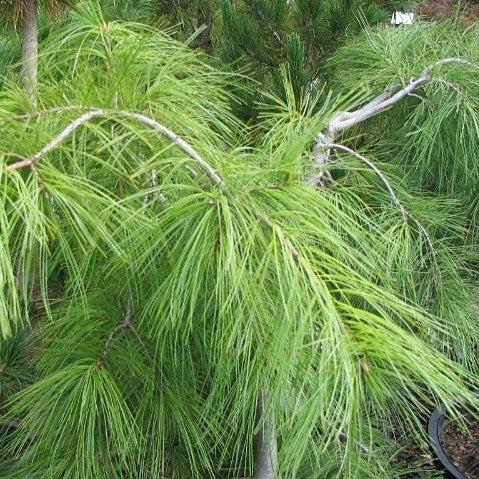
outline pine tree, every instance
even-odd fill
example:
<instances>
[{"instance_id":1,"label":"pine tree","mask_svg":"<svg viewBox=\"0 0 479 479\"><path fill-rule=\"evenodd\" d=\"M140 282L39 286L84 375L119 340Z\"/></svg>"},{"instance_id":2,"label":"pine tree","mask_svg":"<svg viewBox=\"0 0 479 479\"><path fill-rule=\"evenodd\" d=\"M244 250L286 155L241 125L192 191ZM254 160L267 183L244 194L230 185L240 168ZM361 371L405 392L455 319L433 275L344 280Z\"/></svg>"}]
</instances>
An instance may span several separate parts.
<instances>
[{"instance_id":1,"label":"pine tree","mask_svg":"<svg viewBox=\"0 0 479 479\"><path fill-rule=\"evenodd\" d=\"M296 96L304 95L309 89L319 88L323 81L322 73L325 59L344 41L368 23L373 24L389 19L391 9L395 6L394 2L344 0L331 2L325 2L305 0L244 0L237 2L226 0L221 2L221 18L215 39L218 55L236 70L241 72L245 72L273 93L284 95L282 88L282 68L287 70ZM257 93L258 89L251 85L250 99L246 98L245 117L255 115L254 101L265 101Z\"/></svg>"},{"instance_id":2,"label":"pine tree","mask_svg":"<svg viewBox=\"0 0 479 479\"><path fill-rule=\"evenodd\" d=\"M174 33L175 38L184 41L188 41L192 46L208 52L212 51L212 30L218 18L219 4L217 0L198 0L188 1L182 0L173 2L169 0L102 0L102 7L105 18L112 20L118 20L140 22L165 28Z\"/></svg>"},{"instance_id":3,"label":"pine tree","mask_svg":"<svg viewBox=\"0 0 479 479\"><path fill-rule=\"evenodd\" d=\"M391 479L401 472L392 458L402 440L424 444L421 420L440 401L455 418L459 401L474 410L479 402L469 389L477 378L478 323L471 283L471 258L478 260L462 234L470 218L456 199L424 193L428 183L405 176L397 151L408 145L409 137L391 135L387 143L381 120L390 99L397 114L417 113L423 101L409 95L426 94L442 107L430 110L431 121L442 119L442 109L451 110L465 92L475 106L477 38L448 33L434 59L424 53L436 30L375 30L339 52L330 65L351 67L347 74L335 76L335 92L310 91L299 97L286 73L280 95L259 106L261 121L249 128L231 113L231 92L239 88L238 79L210 66L207 58L152 27L106 20L98 5L83 3L47 38L40 61L45 76L38 100L43 109L25 112L16 77L8 78L0 102L0 317L0 405L5 433L0 438L0 477L24 479L28 477L117 479L251 477L269 460L268 475L303 478ZM38 277L44 307L38 331L29 331L30 304L15 274L20 262L25 282ZM473 155L477 110L469 107L463 154ZM383 65L385 52L376 45L388 45L397 40L397 62ZM431 137L426 127L409 150L419 152ZM456 130L454 117L442 122L446 138ZM413 56L407 36L415 37ZM444 149L442 161L453 160Z\"/></svg>"}]
</instances>

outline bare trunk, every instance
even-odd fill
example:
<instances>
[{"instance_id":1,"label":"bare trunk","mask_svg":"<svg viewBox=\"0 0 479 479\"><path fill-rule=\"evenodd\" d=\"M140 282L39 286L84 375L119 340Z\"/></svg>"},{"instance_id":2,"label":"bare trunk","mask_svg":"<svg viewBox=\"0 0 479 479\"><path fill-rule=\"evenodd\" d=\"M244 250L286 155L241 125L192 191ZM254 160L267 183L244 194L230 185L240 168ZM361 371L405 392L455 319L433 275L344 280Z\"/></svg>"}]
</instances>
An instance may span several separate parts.
<instances>
[{"instance_id":1,"label":"bare trunk","mask_svg":"<svg viewBox=\"0 0 479 479\"><path fill-rule=\"evenodd\" d=\"M257 416L261 426L256 436L255 441L254 479L277 479L278 459L277 442L274 417L267 412L267 392L263 389L258 399L257 408Z\"/></svg>"},{"instance_id":2,"label":"bare trunk","mask_svg":"<svg viewBox=\"0 0 479 479\"><path fill-rule=\"evenodd\" d=\"M213 14L209 6L205 6L206 11L201 10L198 15L198 27L204 27L203 31L199 34L196 41L198 47L208 52L212 49L211 35L211 31L213 22Z\"/></svg>"},{"instance_id":3,"label":"bare trunk","mask_svg":"<svg viewBox=\"0 0 479 479\"><path fill-rule=\"evenodd\" d=\"M313 148L313 163L316 171L308 177L308 182L311 186L318 187L322 187L326 186L326 182L332 180L331 174L326 168L330 160L330 150L324 147L334 142L335 135L333 131L326 130L317 135L315 144Z\"/></svg>"},{"instance_id":4,"label":"bare trunk","mask_svg":"<svg viewBox=\"0 0 479 479\"><path fill-rule=\"evenodd\" d=\"M36 102L37 77L38 73L38 13L36 0L27 0L25 4L25 12L23 30L23 42L22 46L23 62L23 79L25 90L31 102L35 104Z\"/></svg>"}]
</instances>

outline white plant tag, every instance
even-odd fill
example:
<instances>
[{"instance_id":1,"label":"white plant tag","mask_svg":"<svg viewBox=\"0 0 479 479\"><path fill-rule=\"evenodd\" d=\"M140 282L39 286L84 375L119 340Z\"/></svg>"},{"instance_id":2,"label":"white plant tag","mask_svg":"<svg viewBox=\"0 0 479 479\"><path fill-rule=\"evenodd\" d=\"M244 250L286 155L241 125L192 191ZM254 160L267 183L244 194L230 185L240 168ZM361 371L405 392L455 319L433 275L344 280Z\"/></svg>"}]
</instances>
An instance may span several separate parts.
<instances>
[{"instance_id":1,"label":"white plant tag","mask_svg":"<svg viewBox=\"0 0 479 479\"><path fill-rule=\"evenodd\" d=\"M414 18L415 14L411 12L399 12L397 11L392 14L391 24L396 25L412 25L414 21Z\"/></svg>"}]
</instances>

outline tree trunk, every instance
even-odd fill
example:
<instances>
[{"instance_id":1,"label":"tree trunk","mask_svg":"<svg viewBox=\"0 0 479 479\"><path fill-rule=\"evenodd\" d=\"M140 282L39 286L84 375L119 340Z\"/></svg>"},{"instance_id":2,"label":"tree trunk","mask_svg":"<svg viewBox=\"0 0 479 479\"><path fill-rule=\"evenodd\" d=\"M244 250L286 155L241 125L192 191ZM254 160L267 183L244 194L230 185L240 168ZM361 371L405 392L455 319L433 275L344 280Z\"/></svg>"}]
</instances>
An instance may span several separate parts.
<instances>
[{"instance_id":1,"label":"tree trunk","mask_svg":"<svg viewBox=\"0 0 479 479\"><path fill-rule=\"evenodd\" d=\"M38 64L38 12L36 0L26 0L25 5L22 51L23 59L23 79L25 90L31 102L35 104L37 96L36 94L37 86Z\"/></svg>"},{"instance_id":2,"label":"tree trunk","mask_svg":"<svg viewBox=\"0 0 479 479\"><path fill-rule=\"evenodd\" d=\"M269 414L267 410L268 404L267 392L263 389L260 394L257 405L257 416L261 426L256 436L255 441L254 479L277 479L278 459L277 443L274 417Z\"/></svg>"},{"instance_id":3,"label":"tree trunk","mask_svg":"<svg viewBox=\"0 0 479 479\"><path fill-rule=\"evenodd\" d=\"M203 31L199 34L196 40L197 46L207 52L210 52L212 48L211 33L212 26L213 22L213 13L209 5L203 8L206 10L201 9L198 15L198 27L205 27Z\"/></svg>"}]
</instances>

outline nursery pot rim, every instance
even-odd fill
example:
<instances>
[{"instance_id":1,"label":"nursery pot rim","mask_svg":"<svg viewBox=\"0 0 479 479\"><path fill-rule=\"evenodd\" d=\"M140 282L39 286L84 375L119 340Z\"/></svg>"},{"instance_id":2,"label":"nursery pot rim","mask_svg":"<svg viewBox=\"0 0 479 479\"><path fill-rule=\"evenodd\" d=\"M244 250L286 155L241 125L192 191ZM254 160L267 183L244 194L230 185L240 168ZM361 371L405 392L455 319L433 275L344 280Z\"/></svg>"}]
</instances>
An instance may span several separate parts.
<instances>
[{"instance_id":1,"label":"nursery pot rim","mask_svg":"<svg viewBox=\"0 0 479 479\"><path fill-rule=\"evenodd\" d=\"M444 421L446 418L443 409L439 408L434 410L428 421L428 434L431 440L431 445L438 460L446 470L452 477L454 479L469 479L451 460L443 448L439 437Z\"/></svg>"},{"instance_id":2,"label":"nursery pot rim","mask_svg":"<svg viewBox=\"0 0 479 479\"><path fill-rule=\"evenodd\" d=\"M452 477L454 479L469 479L451 460L443 448L439 437L445 418L446 420L445 409L442 405L434 410L429 419L428 424L428 434L431 440L432 447L439 461L446 470ZM472 390L472 393L479 397L479 388Z\"/></svg>"}]
</instances>

